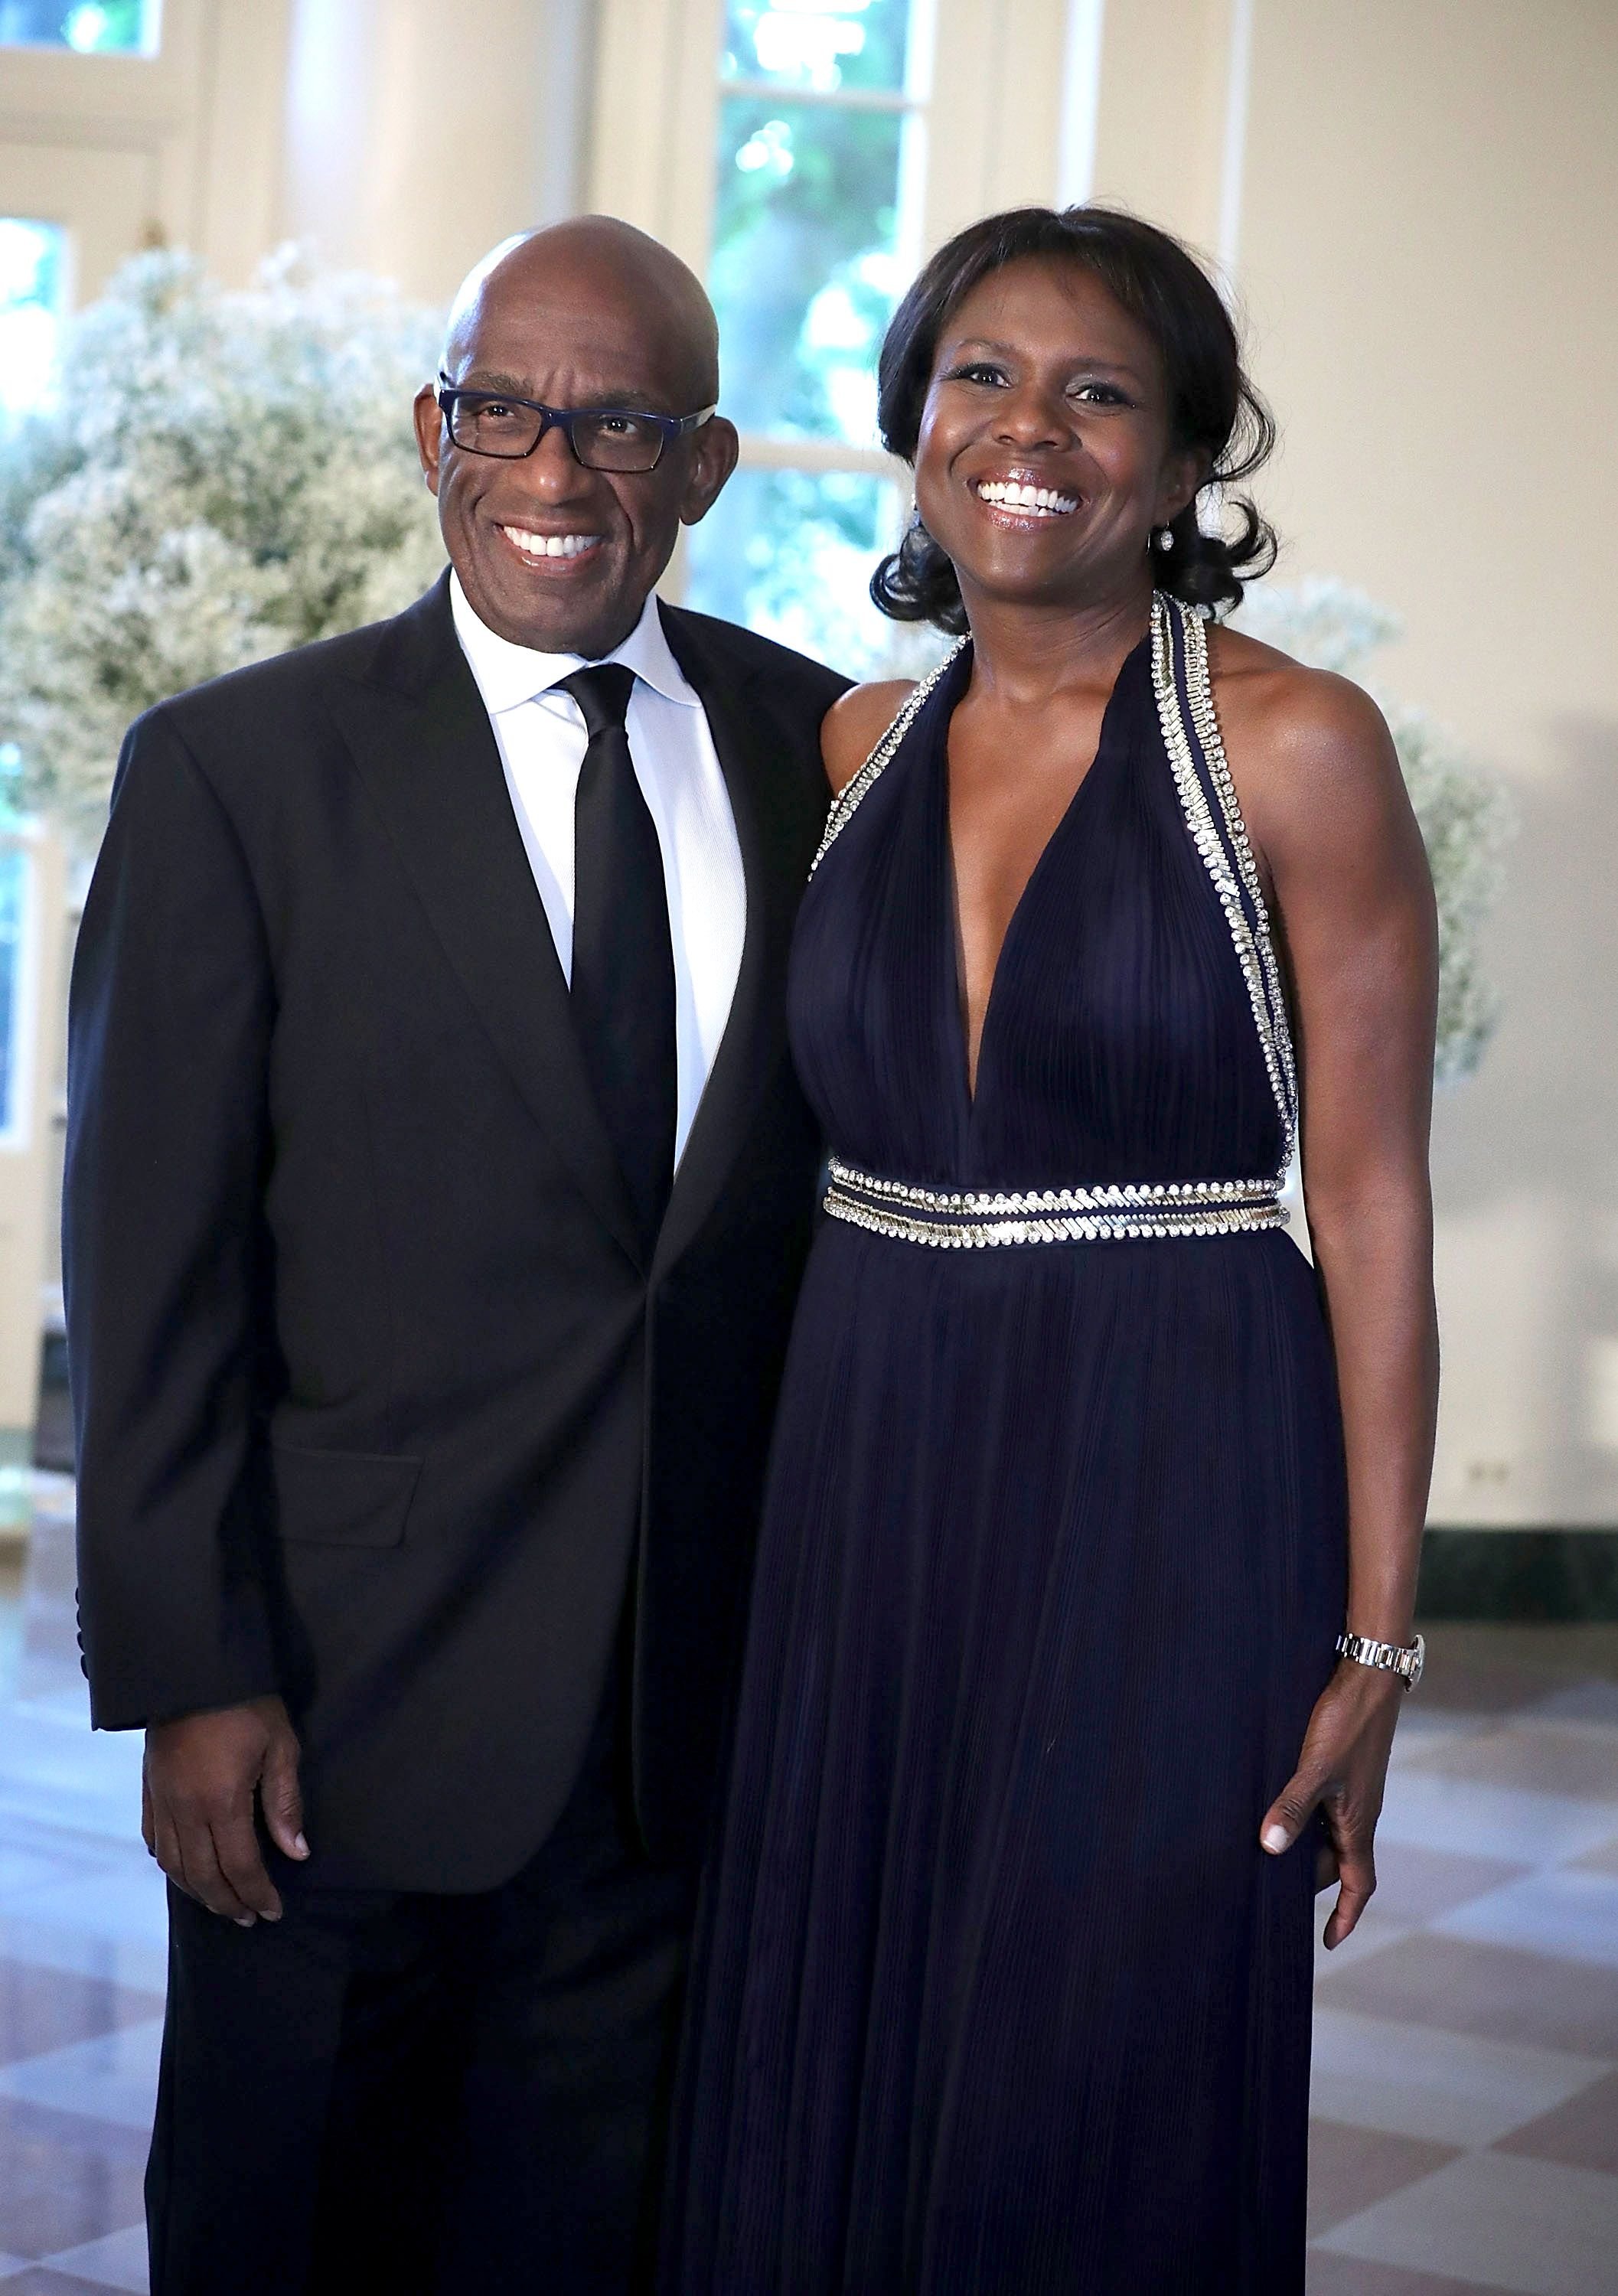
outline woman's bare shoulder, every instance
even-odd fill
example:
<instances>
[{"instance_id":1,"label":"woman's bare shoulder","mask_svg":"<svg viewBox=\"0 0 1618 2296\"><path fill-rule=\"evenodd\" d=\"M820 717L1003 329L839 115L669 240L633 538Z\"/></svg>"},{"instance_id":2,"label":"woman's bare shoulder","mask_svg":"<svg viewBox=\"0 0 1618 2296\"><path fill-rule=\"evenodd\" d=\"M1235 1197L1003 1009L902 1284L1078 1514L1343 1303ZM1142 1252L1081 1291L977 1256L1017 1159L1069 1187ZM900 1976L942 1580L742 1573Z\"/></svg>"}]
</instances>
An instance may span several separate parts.
<instances>
[{"instance_id":1,"label":"woman's bare shoulder","mask_svg":"<svg viewBox=\"0 0 1618 2296\"><path fill-rule=\"evenodd\" d=\"M1211 633L1211 662L1220 717L1237 716L1266 750L1309 750L1323 744L1336 751L1379 748L1388 736L1381 711L1366 690L1344 676L1301 663L1278 649L1236 629L1220 626Z\"/></svg>"},{"instance_id":2,"label":"woman's bare shoulder","mask_svg":"<svg viewBox=\"0 0 1618 2296\"><path fill-rule=\"evenodd\" d=\"M1211 654L1215 701L1233 780L1255 841L1275 867L1295 858L1340 871L1365 859L1400 855L1413 865L1421 849L1398 756L1384 716L1371 696L1348 678L1298 662L1279 650L1222 627L1213 636Z\"/></svg>"},{"instance_id":3,"label":"woman's bare shoulder","mask_svg":"<svg viewBox=\"0 0 1618 2296\"><path fill-rule=\"evenodd\" d=\"M821 727L821 748L825 769L834 794L839 794L866 760L915 688L915 681L898 679L856 685L842 694L826 714Z\"/></svg>"},{"instance_id":4,"label":"woman's bare shoulder","mask_svg":"<svg viewBox=\"0 0 1618 2296\"><path fill-rule=\"evenodd\" d=\"M1234 775L1281 792L1289 789L1296 799L1319 798L1328 786L1343 794L1345 784L1383 782L1390 773L1398 777L1397 758L1382 711L1365 690L1343 676L1302 664L1277 649L1235 629L1220 626L1211 635L1211 657L1216 702Z\"/></svg>"}]
</instances>

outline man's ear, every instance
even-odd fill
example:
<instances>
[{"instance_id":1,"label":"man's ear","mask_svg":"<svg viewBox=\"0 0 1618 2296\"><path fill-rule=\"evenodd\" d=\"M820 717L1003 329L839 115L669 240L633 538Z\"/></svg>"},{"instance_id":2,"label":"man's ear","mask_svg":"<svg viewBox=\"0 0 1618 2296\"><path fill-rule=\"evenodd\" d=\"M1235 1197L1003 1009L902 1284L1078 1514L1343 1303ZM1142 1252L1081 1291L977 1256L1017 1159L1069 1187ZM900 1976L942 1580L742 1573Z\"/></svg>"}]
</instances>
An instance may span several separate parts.
<instances>
[{"instance_id":1,"label":"man's ear","mask_svg":"<svg viewBox=\"0 0 1618 2296\"><path fill-rule=\"evenodd\" d=\"M681 499L679 514L682 524L694 525L706 515L736 467L739 452L739 436L733 422L716 414L694 435L687 480Z\"/></svg>"},{"instance_id":2,"label":"man's ear","mask_svg":"<svg viewBox=\"0 0 1618 2296\"><path fill-rule=\"evenodd\" d=\"M442 416L432 384L423 385L414 402L413 414L419 460L427 484L436 497L439 488L439 463L443 431Z\"/></svg>"}]
</instances>

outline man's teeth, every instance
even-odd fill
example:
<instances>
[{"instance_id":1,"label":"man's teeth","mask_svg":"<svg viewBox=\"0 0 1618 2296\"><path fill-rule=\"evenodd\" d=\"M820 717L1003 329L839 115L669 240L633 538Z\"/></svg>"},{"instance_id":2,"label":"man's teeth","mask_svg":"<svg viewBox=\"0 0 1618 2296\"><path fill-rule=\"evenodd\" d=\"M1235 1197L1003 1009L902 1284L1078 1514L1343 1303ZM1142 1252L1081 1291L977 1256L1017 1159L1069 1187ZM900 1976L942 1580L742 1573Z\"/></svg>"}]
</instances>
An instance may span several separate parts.
<instances>
[{"instance_id":1,"label":"man's teeth","mask_svg":"<svg viewBox=\"0 0 1618 2296\"><path fill-rule=\"evenodd\" d=\"M592 534L561 534L543 535L505 525L501 529L516 546L529 555L571 558L591 546L599 538Z\"/></svg>"},{"instance_id":2,"label":"man's teeth","mask_svg":"<svg viewBox=\"0 0 1618 2296\"><path fill-rule=\"evenodd\" d=\"M1064 514L1071 512L1078 507L1078 498L1026 482L991 480L978 482L976 489L981 500L1006 507Z\"/></svg>"}]
</instances>

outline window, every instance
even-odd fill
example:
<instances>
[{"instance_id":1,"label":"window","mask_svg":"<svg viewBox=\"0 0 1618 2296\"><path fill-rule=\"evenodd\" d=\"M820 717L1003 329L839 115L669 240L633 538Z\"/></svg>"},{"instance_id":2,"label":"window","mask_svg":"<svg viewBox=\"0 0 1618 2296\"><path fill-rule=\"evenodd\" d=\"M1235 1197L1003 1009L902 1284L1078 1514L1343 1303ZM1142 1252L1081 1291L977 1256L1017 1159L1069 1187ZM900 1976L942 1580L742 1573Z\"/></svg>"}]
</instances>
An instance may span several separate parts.
<instances>
[{"instance_id":1,"label":"window","mask_svg":"<svg viewBox=\"0 0 1618 2296\"><path fill-rule=\"evenodd\" d=\"M60 226L28 218L0 216L0 414L16 414L38 403L50 390L62 299L65 234Z\"/></svg>"},{"instance_id":2,"label":"window","mask_svg":"<svg viewBox=\"0 0 1618 2296\"><path fill-rule=\"evenodd\" d=\"M0 0L0 45L29 45L66 48L82 53L153 54L158 48L159 0Z\"/></svg>"},{"instance_id":3,"label":"window","mask_svg":"<svg viewBox=\"0 0 1618 2296\"><path fill-rule=\"evenodd\" d=\"M21 1127L22 962L29 870L29 856L21 844L0 828L0 1143L15 1136Z\"/></svg>"},{"instance_id":4,"label":"window","mask_svg":"<svg viewBox=\"0 0 1618 2296\"><path fill-rule=\"evenodd\" d=\"M908 504L875 430L875 362L883 330L921 255L932 0L725 0L719 57L712 232L708 278L724 345L723 405L743 434L742 465L713 512L691 535L687 597L694 606L747 624L862 676L878 670L891 644L891 630L865 593L875 556L894 541Z\"/></svg>"}]
</instances>

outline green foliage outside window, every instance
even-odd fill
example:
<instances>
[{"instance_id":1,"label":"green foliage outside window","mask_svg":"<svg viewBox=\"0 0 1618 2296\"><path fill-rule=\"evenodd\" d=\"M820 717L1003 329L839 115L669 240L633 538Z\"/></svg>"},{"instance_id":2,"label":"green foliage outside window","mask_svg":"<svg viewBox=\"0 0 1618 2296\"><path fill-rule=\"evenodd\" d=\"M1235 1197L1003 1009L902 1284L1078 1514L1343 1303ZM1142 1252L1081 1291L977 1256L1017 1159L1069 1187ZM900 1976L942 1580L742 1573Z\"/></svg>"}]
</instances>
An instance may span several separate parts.
<instances>
[{"instance_id":1,"label":"green foliage outside window","mask_svg":"<svg viewBox=\"0 0 1618 2296\"><path fill-rule=\"evenodd\" d=\"M157 0L0 0L0 45L39 45L65 47L81 53L141 53L156 46Z\"/></svg>"},{"instance_id":2,"label":"green foliage outside window","mask_svg":"<svg viewBox=\"0 0 1618 2296\"><path fill-rule=\"evenodd\" d=\"M800 0L792 6L772 7L767 0L727 0L720 66L722 79L764 79L833 93L849 89L899 92L905 88L912 29L912 0Z\"/></svg>"},{"instance_id":3,"label":"green foliage outside window","mask_svg":"<svg viewBox=\"0 0 1618 2296\"><path fill-rule=\"evenodd\" d=\"M898 246L903 143L916 129L899 113L732 97L719 104L715 234L709 283L721 326L723 406L743 431L843 439L860 446L875 445L875 355L904 279Z\"/></svg>"}]
</instances>

